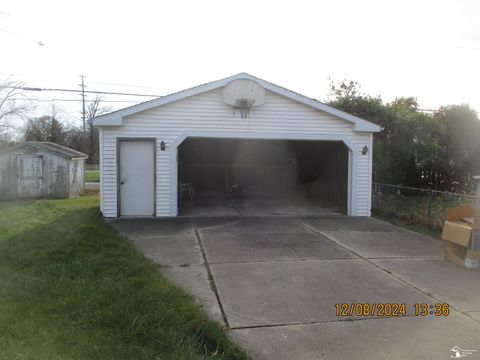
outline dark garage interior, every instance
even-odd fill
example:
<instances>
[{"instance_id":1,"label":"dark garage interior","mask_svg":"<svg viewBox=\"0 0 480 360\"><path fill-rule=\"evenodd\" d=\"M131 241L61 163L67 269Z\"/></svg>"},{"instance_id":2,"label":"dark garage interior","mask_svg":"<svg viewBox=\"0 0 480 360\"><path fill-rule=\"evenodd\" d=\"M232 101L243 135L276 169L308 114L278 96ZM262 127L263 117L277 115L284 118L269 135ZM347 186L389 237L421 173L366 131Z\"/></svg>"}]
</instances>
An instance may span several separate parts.
<instances>
[{"instance_id":1,"label":"dark garage interior","mask_svg":"<svg viewBox=\"0 0 480 360\"><path fill-rule=\"evenodd\" d=\"M340 141L311 141L191 138L187 138L178 148L179 215L289 215L325 213L334 213L347 214L348 181L348 148ZM193 198L186 190L190 185L193 190Z\"/></svg>"}]
</instances>

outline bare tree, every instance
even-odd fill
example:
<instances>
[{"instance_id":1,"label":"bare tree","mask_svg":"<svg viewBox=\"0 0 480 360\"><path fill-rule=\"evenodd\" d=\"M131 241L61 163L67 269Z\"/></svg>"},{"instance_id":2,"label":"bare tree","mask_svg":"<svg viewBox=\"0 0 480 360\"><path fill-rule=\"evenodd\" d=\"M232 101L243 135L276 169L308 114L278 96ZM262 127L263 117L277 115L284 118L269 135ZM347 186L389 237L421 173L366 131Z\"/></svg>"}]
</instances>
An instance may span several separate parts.
<instances>
[{"instance_id":1,"label":"bare tree","mask_svg":"<svg viewBox=\"0 0 480 360\"><path fill-rule=\"evenodd\" d=\"M60 145L66 145L65 143L66 133L67 131L62 124L58 119L50 115L44 115L36 118L28 119L25 126L23 130L24 134L25 141L45 141L52 142L56 143Z\"/></svg>"},{"instance_id":2,"label":"bare tree","mask_svg":"<svg viewBox=\"0 0 480 360\"><path fill-rule=\"evenodd\" d=\"M87 105L86 112L86 117L88 125L88 153L89 157L88 162L91 163L98 163L98 133L97 129L93 127L93 119L96 117L111 111L111 107L107 106L103 104L104 100L103 96L96 94L93 100Z\"/></svg>"},{"instance_id":3,"label":"bare tree","mask_svg":"<svg viewBox=\"0 0 480 360\"><path fill-rule=\"evenodd\" d=\"M22 89L25 83L12 81L7 79L0 84L0 138L7 138L17 131L17 126L12 122L15 118L20 119L24 119L28 112L28 111L32 109L32 105L29 99L23 91Z\"/></svg>"},{"instance_id":4,"label":"bare tree","mask_svg":"<svg viewBox=\"0 0 480 360\"><path fill-rule=\"evenodd\" d=\"M69 130L62 118L63 110L55 104L50 105L50 109L49 114L34 118L29 118L22 129L24 141L48 141L67 146L66 139Z\"/></svg>"},{"instance_id":5,"label":"bare tree","mask_svg":"<svg viewBox=\"0 0 480 360\"><path fill-rule=\"evenodd\" d=\"M89 124L91 125L92 121L91 120L96 117L109 112L111 111L111 107L107 106L103 104L104 100L103 96L99 94L96 94L94 99L88 103L86 110L86 120L87 118Z\"/></svg>"}]
</instances>

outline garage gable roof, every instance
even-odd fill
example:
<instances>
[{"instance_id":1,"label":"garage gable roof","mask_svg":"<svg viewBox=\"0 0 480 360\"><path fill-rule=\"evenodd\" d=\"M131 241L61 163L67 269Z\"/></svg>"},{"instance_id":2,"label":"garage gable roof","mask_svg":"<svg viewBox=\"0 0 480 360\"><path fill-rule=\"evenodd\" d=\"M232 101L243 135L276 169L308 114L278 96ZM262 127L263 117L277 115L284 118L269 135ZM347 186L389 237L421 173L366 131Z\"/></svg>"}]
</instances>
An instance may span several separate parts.
<instances>
[{"instance_id":1,"label":"garage gable roof","mask_svg":"<svg viewBox=\"0 0 480 360\"><path fill-rule=\"evenodd\" d=\"M339 118L354 123L354 131L375 132L380 132L382 128L378 125L366 120L334 108L319 101L258 78L246 73L240 73L236 75L190 88L165 96L148 101L106 114L97 117L93 119L94 126L121 126L123 117L131 115L168 104L196 95L223 87L232 81L242 79L251 80L259 84L267 90L319 110L330 114Z\"/></svg>"}]
</instances>

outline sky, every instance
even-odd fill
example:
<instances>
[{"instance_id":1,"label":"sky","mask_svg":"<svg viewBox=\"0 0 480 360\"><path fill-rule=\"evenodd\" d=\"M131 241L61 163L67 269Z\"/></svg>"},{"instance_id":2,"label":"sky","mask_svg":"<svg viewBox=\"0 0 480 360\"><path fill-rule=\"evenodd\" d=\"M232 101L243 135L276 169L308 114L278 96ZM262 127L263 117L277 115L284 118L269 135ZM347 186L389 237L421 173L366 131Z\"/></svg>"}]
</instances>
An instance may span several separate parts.
<instances>
[{"instance_id":1,"label":"sky","mask_svg":"<svg viewBox=\"0 0 480 360\"><path fill-rule=\"evenodd\" d=\"M389 1L363 0L308 1L304 0L178 1L103 1L3 0L0 4L0 81L8 78L25 82L34 87L79 89L80 74L84 74L88 90L107 91L163 95L239 73L245 72L321 101L327 99L329 80L339 81L345 78L359 82L364 93L381 96L387 103L401 96L415 96L423 109L435 109L442 105L467 103L480 112L480 98L478 90L480 79L480 0L429 1L415 0ZM75 93L29 92L37 105L34 115L48 113L52 99L74 100L55 103L63 109L64 117L79 124L81 108L80 96ZM105 97L112 109L118 109L149 98L113 95Z\"/></svg>"}]
</instances>

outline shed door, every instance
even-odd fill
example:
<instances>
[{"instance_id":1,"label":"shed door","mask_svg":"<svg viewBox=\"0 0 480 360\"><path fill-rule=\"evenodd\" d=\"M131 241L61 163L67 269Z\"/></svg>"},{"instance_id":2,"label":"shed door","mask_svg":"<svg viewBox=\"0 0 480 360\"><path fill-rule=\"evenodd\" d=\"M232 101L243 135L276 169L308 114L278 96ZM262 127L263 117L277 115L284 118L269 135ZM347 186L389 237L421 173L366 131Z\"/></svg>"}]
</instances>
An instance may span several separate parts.
<instances>
[{"instance_id":1,"label":"shed door","mask_svg":"<svg viewBox=\"0 0 480 360\"><path fill-rule=\"evenodd\" d=\"M154 140L125 140L120 142L120 169L119 173L120 193L120 215L127 216L155 216L155 178L154 173L155 169Z\"/></svg>"},{"instance_id":2,"label":"shed door","mask_svg":"<svg viewBox=\"0 0 480 360\"><path fill-rule=\"evenodd\" d=\"M43 178L43 157L40 155L17 155L17 167L18 171L17 176L17 191L18 197L29 198L36 198L42 196Z\"/></svg>"}]
</instances>

